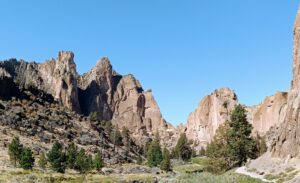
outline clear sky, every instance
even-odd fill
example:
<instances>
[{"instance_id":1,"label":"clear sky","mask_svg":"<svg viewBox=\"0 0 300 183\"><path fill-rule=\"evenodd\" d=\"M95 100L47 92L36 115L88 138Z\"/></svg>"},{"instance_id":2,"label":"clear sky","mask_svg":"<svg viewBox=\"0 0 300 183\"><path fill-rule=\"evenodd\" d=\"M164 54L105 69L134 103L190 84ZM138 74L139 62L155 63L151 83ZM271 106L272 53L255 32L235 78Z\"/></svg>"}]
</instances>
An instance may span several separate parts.
<instances>
[{"instance_id":1,"label":"clear sky","mask_svg":"<svg viewBox=\"0 0 300 183\"><path fill-rule=\"evenodd\" d=\"M56 56L59 50L72 50L75 54L75 60L79 73L84 73L94 66L98 59L104 56L109 57L116 71L122 74L132 73L139 79L144 88L152 90L164 116L169 122L176 124L186 121L188 114L194 110L202 97L221 87L229 87L235 90L241 103L251 105L260 103L266 96L271 95L278 91L285 91L289 89L292 75L292 41L293 25L300 0L189 0L185 1L171 0L85 0L43 0L0 0L0 59L14 58L40 62Z\"/></svg>"}]
</instances>

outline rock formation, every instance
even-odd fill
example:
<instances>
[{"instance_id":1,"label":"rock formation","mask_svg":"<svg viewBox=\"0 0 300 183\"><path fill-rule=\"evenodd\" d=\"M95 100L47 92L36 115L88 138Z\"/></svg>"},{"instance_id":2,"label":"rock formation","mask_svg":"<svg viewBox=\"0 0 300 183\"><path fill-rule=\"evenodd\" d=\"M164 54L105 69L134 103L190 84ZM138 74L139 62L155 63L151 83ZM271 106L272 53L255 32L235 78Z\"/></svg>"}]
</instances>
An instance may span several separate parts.
<instances>
[{"instance_id":1,"label":"rock formation","mask_svg":"<svg viewBox=\"0 0 300 183\"><path fill-rule=\"evenodd\" d=\"M212 94L207 96L202 99L197 108L194 112L190 114L187 123L186 129L186 133L188 138L194 140L196 143L197 148L204 147L211 141L218 127L228 119L230 113L234 107L238 102L236 94L231 90L227 88L223 88L213 92Z\"/></svg>"},{"instance_id":2,"label":"rock formation","mask_svg":"<svg viewBox=\"0 0 300 183\"><path fill-rule=\"evenodd\" d=\"M260 104L256 106L248 107L246 108L248 112L248 120L253 126L253 134L257 134L261 136L264 136L268 130L272 127L278 126L284 121L285 113L286 115L287 101L287 95L289 95L285 92L277 92L275 95L268 97Z\"/></svg>"},{"instance_id":3,"label":"rock formation","mask_svg":"<svg viewBox=\"0 0 300 183\"><path fill-rule=\"evenodd\" d=\"M40 64L34 62L28 63L24 61L18 61L14 59L0 62L0 75L14 81L19 88L27 88L34 87L47 93L52 95L61 105L80 114L87 116L92 112L96 112L100 121L108 121L110 120L121 128L125 126L135 135L137 139L143 136L151 135L155 130L163 130L170 127L163 118L159 108L151 92L149 91L144 91L139 81L135 79L133 75L129 75L123 76L114 71L108 58L103 58L88 72L82 75L77 75L76 66L74 60L74 53L65 51L59 52L57 60L53 59Z\"/></svg>"},{"instance_id":4,"label":"rock formation","mask_svg":"<svg viewBox=\"0 0 300 183\"><path fill-rule=\"evenodd\" d=\"M215 133L219 126L229 119L231 111L233 110L234 106L238 104L237 96L233 91L227 88L222 88L203 98L194 112L190 114L187 122L186 129L187 137L195 141L195 145L196 149L200 149L202 147L206 147L207 143L211 142ZM256 135L265 136L268 131L273 127L279 126L284 120L286 114L287 108L287 93L283 92L277 92L275 95L268 97L260 104L255 106L249 107L245 106L248 113L248 120L253 126L253 135L256 136ZM270 140L268 139L268 145Z\"/></svg>"},{"instance_id":5,"label":"rock formation","mask_svg":"<svg viewBox=\"0 0 300 183\"><path fill-rule=\"evenodd\" d=\"M288 95L287 108L286 116L285 117L284 122L277 131L277 135L272 145L272 150L273 156L285 158L288 157L299 157L300 147L300 106L300 11L299 9L294 27L294 41L293 64L293 76L292 85Z\"/></svg>"}]
</instances>

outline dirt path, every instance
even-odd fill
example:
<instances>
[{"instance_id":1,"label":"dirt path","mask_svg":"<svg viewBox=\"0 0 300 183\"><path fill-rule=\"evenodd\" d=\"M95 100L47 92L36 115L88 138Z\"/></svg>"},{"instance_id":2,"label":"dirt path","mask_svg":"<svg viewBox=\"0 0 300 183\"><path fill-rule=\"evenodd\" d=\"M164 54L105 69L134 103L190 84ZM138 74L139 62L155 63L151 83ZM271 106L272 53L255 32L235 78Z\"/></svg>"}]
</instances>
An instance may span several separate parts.
<instances>
[{"instance_id":1,"label":"dirt path","mask_svg":"<svg viewBox=\"0 0 300 183\"><path fill-rule=\"evenodd\" d=\"M264 179L264 176L262 175L260 175L254 172L250 172L246 170L248 169L244 166L239 168L235 171L235 172L239 174L241 174L249 176L253 178L259 179L265 182L273 182L275 181L271 181Z\"/></svg>"}]
</instances>

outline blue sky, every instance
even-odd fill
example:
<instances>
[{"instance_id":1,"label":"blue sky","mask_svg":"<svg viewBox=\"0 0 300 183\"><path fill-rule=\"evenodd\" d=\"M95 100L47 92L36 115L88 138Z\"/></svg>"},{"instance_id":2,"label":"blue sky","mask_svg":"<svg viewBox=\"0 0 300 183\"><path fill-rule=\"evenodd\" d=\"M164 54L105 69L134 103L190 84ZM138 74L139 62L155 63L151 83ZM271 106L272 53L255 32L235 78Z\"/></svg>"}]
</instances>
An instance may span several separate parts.
<instances>
[{"instance_id":1,"label":"blue sky","mask_svg":"<svg viewBox=\"0 0 300 183\"><path fill-rule=\"evenodd\" d=\"M115 69L122 74L132 73L139 79L144 88L152 90L164 116L168 121L174 124L186 121L188 114L194 110L202 97L221 87L229 87L235 90L241 103L251 105L260 103L267 96L279 91L289 90L292 73L292 41L293 25L300 0L226 0L191 0L187 1L167 0L153 0L149 1L133 0L111 0L107 1L101 0L88 1L54 0L43 1L33 0L1 0L0 5L0 59L15 58L40 62L53 57L57 57L58 50L72 50L75 54L75 60L79 73L84 73L94 66L98 59L104 56L109 57Z\"/></svg>"}]
</instances>

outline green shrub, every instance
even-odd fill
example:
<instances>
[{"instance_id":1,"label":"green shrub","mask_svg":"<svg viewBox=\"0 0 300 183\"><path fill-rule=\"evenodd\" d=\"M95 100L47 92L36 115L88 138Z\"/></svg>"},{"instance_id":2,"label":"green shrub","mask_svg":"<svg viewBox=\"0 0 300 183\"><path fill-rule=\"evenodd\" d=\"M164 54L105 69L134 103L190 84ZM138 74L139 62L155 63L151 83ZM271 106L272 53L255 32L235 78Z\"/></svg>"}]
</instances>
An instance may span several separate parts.
<instances>
[{"instance_id":1,"label":"green shrub","mask_svg":"<svg viewBox=\"0 0 300 183\"><path fill-rule=\"evenodd\" d=\"M192 150L189 143L185 133L182 133L179 138L175 147L175 153L176 157L182 160L187 161L191 159L192 155Z\"/></svg>"},{"instance_id":2,"label":"green shrub","mask_svg":"<svg viewBox=\"0 0 300 183\"><path fill-rule=\"evenodd\" d=\"M20 165L23 169L28 170L28 169L32 169L32 168L34 164L35 158L34 160L33 154L31 150L32 149L26 148L25 147L22 153L20 161Z\"/></svg>"},{"instance_id":3,"label":"green shrub","mask_svg":"<svg viewBox=\"0 0 300 183\"><path fill-rule=\"evenodd\" d=\"M167 172L172 170L171 168L170 153L168 150L168 149L165 148L163 152L163 161L161 162L160 169L165 171Z\"/></svg>"},{"instance_id":4,"label":"green shrub","mask_svg":"<svg viewBox=\"0 0 300 183\"><path fill-rule=\"evenodd\" d=\"M102 154L99 150L95 156L93 163L94 163L94 167L97 171L101 171L101 167L102 169L104 167L104 163L102 158Z\"/></svg>"},{"instance_id":5,"label":"green shrub","mask_svg":"<svg viewBox=\"0 0 300 183\"><path fill-rule=\"evenodd\" d=\"M159 140L159 135L160 134L156 133L155 138L153 142L151 142L150 146L148 148L147 156L148 164L150 167L154 167L160 165L161 161L162 163L163 158Z\"/></svg>"},{"instance_id":6,"label":"green shrub","mask_svg":"<svg viewBox=\"0 0 300 183\"><path fill-rule=\"evenodd\" d=\"M8 148L8 152L10 159L13 163L16 168L17 163L20 161L23 150L23 146L20 142L19 137L14 137L12 141L9 145Z\"/></svg>"},{"instance_id":7,"label":"green shrub","mask_svg":"<svg viewBox=\"0 0 300 183\"><path fill-rule=\"evenodd\" d=\"M61 143L55 142L52 147L52 149L48 152L47 157L48 161L50 164L52 169L55 171L62 173L64 173L66 168L66 156L64 152L63 151Z\"/></svg>"}]
</instances>

